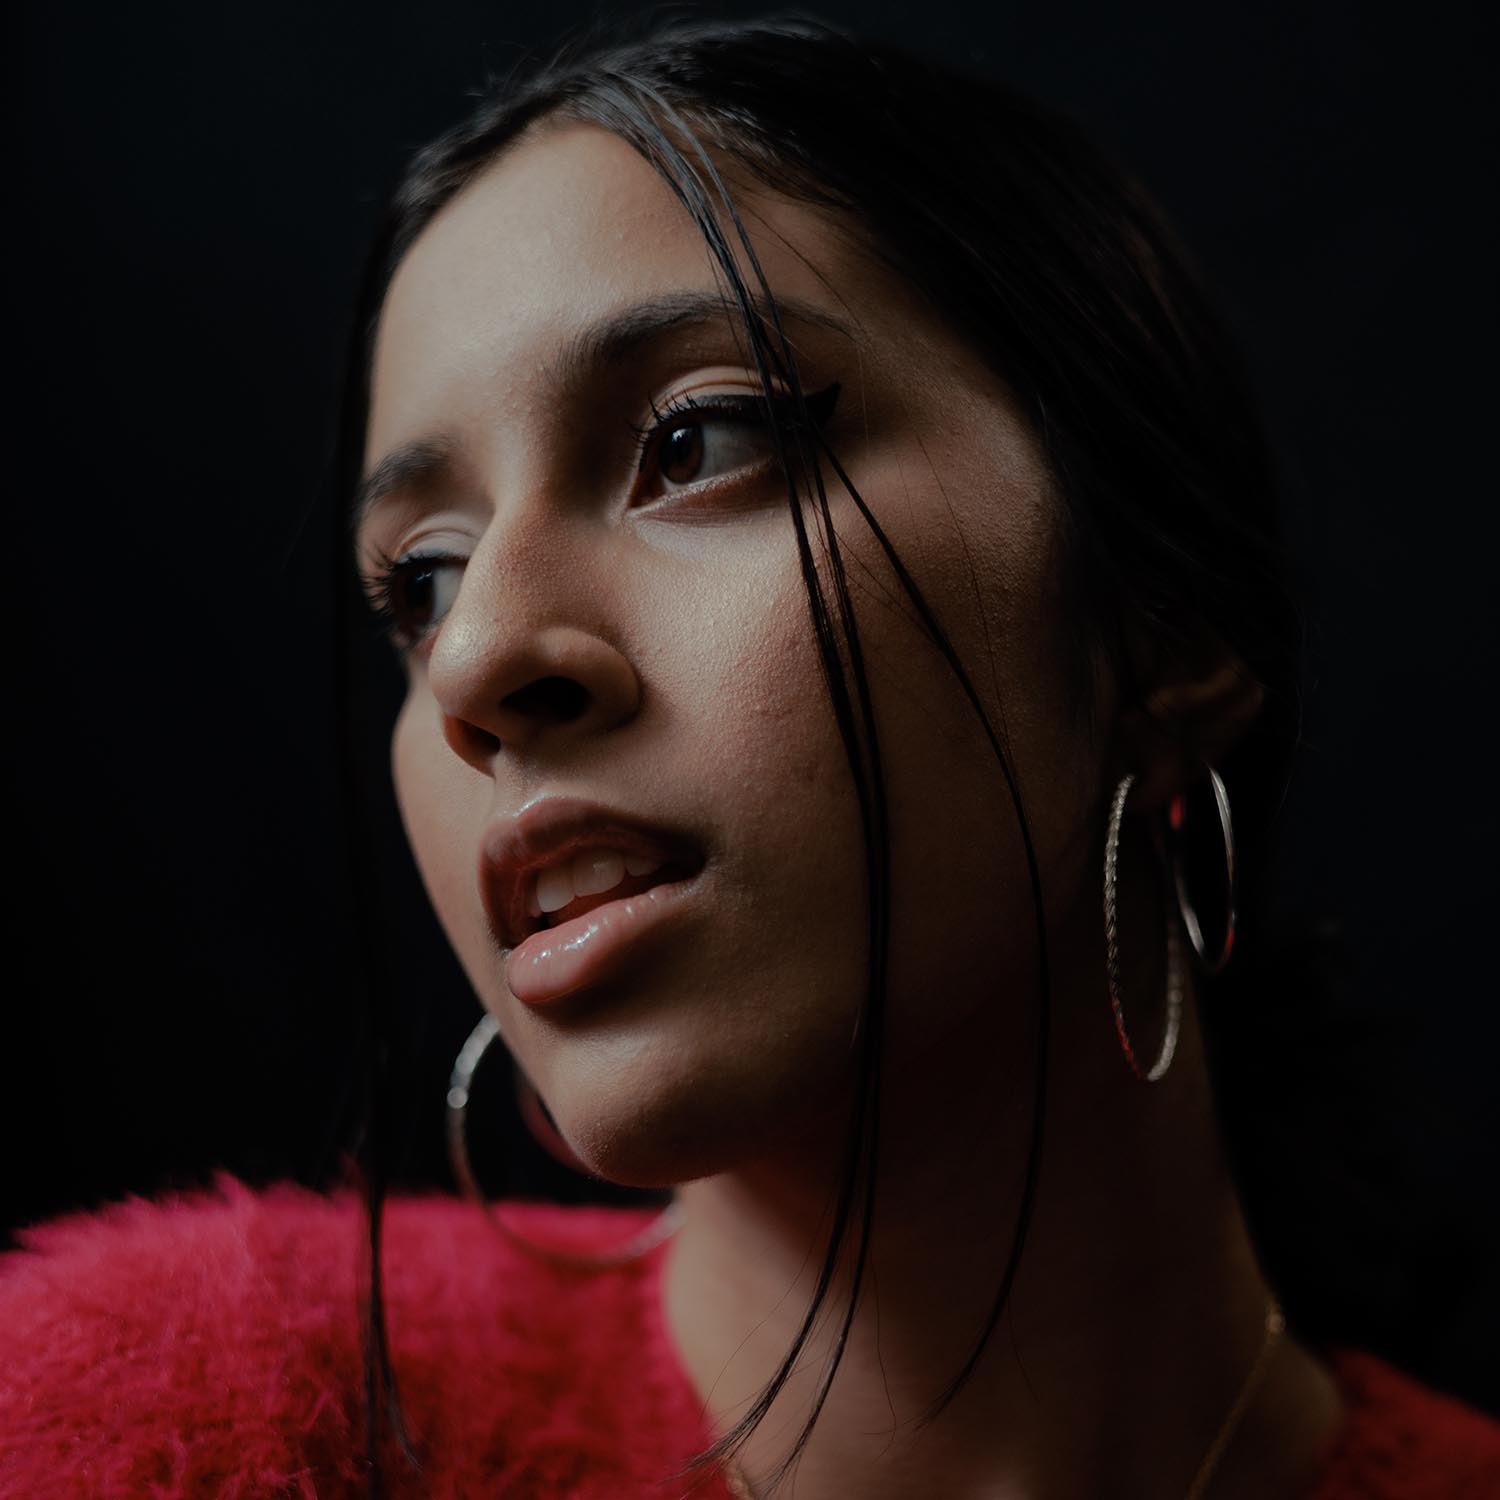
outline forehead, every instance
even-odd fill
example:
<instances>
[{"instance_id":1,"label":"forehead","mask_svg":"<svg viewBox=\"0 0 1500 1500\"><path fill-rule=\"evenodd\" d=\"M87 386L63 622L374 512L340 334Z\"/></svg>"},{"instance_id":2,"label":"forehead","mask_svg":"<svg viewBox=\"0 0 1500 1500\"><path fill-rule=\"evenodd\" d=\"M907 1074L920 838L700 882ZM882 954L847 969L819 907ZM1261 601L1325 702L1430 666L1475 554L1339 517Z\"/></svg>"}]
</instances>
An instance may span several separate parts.
<instances>
[{"instance_id":1,"label":"forehead","mask_svg":"<svg viewBox=\"0 0 1500 1500\"><path fill-rule=\"evenodd\" d=\"M568 122L525 136L444 207L419 237L396 271L382 311L375 352L370 450L407 437L406 427L461 423L466 415L520 398L576 334L645 299L723 285L701 233L656 171L630 146L602 128ZM731 190L774 294L818 308L845 323L860 323L861 287L878 271L849 234L824 212L737 184Z\"/></svg>"}]
</instances>

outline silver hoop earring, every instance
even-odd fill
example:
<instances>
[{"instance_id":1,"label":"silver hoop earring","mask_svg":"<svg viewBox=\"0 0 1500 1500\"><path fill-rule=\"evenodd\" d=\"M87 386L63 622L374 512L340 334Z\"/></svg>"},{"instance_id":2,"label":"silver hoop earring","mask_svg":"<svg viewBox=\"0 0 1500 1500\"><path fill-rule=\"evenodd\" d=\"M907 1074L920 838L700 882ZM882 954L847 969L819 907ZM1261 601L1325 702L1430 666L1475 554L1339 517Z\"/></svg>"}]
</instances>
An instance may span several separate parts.
<instances>
[{"instance_id":1,"label":"silver hoop earring","mask_svg":"<svg viewBox=\"0 0 1500 1500\"><path fill-rule=\"evenodd\" d=\"M475 1026L459 1052L450 1076L447 1097L447 1133L450 1163L455 1177L466 1196L479 1205L503 1238L520 1251L547 1264L573 1270L593 1271L623 1265L643 1257L673 1234L682 1224L681 1204L675 1199L647 1225L618 1245L595 1252L574 1252L536 1244L515 1232L501 1216L496 1205L487 1199L474 1176L466 1144L466 1113L472 1080L486 1051L499 1033L497 1021L487 1013Z\"/></svg>"},{"instance_id":2,"label":"silver hoop earring","mask_svg":"<svg viewBox=\"0 0 1500 1500\"><path fill-rule=\"evenodd\" d=\"M1209 765L1208 771L1221 824L1226 868L1226 919L1223 939L1218 953L1212 960L1207 955L1201 928L1196 912L1188 898L1178 844L1185 816L1186 798L1181 795L1174 799L1169 816L1169 826L1173 834L1172 868L1177 901L1185 928L1200 966L1205 974L1212 976L1222 971L1229 959L1235 938L1236 913L1235 851L1229 800L1225 784L1215 769Z\"/></svg>"},{"instance_id":3,"label":"silver hoop earring","mask_svg":"<svg viewBox=\"0 0 1500 1500\"><path fill-rule=\"evenodd\" d=\"M1141 1082L1157 1083L1171 1066L1178 1038L1184 983L1180 930L1176 912L1168 902L1166 914L1166 1022L1160 1052L1150 1071L1142 1071L1126 1030L1120 993L1120 968L1118 942L1117 881L1118 844L1124 808L1135 775L1126 773L1119 782L1113 798L1106 841L1104 876L1104 908L1106 947L1106 980L1117 1034L1128 1066Z\"/></svg>"}]
</instances>

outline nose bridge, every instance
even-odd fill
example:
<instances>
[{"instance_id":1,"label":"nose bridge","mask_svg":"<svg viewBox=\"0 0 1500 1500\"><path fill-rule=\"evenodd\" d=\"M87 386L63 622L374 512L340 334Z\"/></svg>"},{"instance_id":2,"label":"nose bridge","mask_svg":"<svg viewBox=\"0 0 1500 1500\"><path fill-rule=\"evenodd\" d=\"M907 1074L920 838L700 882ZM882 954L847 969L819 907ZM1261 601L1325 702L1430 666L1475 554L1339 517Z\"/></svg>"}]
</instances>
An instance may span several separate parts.
<instances>
[{"instance_id":1,"label":"nose bridge","mask_svg":"<svg viewBox=\"0 0 1500 1500\"><path fill-rule=\"evenodd\" d=\"M597 587L603 539L586 516L529 500L498 509L467 565L458 595L438 631L429 664L429 683L441 709L448 741L463 758L487 768L500 751L539 752L542 740L575 740L616 726L635 714L641 691L634 667L616 642L616 624L607 617L609 591Z\"/></svg>"}]
</instances>

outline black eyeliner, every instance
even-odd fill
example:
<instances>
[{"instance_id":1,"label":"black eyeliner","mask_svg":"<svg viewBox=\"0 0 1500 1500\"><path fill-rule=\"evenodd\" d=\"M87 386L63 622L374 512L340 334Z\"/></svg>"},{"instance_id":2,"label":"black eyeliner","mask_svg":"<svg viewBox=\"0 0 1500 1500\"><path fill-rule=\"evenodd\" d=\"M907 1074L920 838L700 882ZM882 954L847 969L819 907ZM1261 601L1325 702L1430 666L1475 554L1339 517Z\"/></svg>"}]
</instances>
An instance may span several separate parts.
<instances>
[{"instance_id":1,"label":"black eyeliner","mask_svg":"<svg viewBox=\"0 0 1500 1500\"><path fill-rule=\"evenodd\" d=\"M709 416L766 424L767 401L773 407L783 427L798 426L794 398L789 394L742 396L718 395L700 398L688 393L669 402L663 411L651 402L653 424L645 429L628 423L639 444L637 473L643 473L656 440L676 423L681 426L689 425L685 418ZM805 397L805 408L812 428L819 432L830 420L842 388L840 382L833 382L821 390Z\"/></svg>"}]
</instances>

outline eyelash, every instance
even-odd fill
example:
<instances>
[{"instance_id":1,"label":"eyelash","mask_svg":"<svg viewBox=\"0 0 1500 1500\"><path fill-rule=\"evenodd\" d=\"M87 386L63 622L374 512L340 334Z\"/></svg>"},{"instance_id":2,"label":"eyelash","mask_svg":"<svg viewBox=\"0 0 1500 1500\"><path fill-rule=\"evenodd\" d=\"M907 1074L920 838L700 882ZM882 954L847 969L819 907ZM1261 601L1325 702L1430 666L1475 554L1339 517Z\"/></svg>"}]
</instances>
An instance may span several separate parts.
<instances>
[{"instance_id":1,"label":"eyelash","mask_svg":"<svg viewBox=\"0 0 1500 1500\"><path fill-rule=\"evenodd\" d=\"M394 560L381 550L377 550L374 569L364 585L370 609L378 632L388 639L400 655L405 656L421 640L421 634L408 630L402 620L399 593L422 568L456 561L450 555L438 552L413 552Z\"/></svg>"},{"instance_id":2,"label":"eyelash","mask_svg":"<svg viewBox=\"0 0 1500 1500\"><path fill-rule=\"evenodd\" d=\"M374 569L365 584L370 610L378 629L404 657L427 635L427 631L410 631L403 622L400 592L425 569L460 560L444 552L411 552L396 560L377 550ZM653 422L647 426L627 424L637 441L637 474L644 474L653 452L673 432L684 427L714 416L751 425L768 426L766 397L713 396L699 399L688 393L673 398L661 411L652 403ZM782 432L794 432L803 427L812 434L821 431L831 417L841 386L836 383L805 397L808 421L801 424L791 396L774 394L769 399Z\"/></svg>"},{"instance_id":3,"label":"eyelash","mask_svg":"<svg viewBox=\"0 0 1500 1500\"><path fill-rule=\"evenodd\" d=\"M645 427L627 424L637 440L637 473L645 473L648 458L666 437L682 427L701 424L702 418L715 416L748 425L769 426L766 413L767 401L776 414L778 427L783 431L794 431L801 425L793 397L782 394L756 397L712 396L700 399L686 393L672 399L662 411L651 402L653 422ZM820 431L830 418L841 387L835 383L805 398L808 415L807 429L813 433ZM684 420L689 417L697 418L697 423Z\"/></svg>"}]
</instances>

